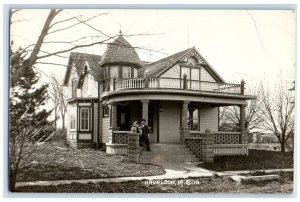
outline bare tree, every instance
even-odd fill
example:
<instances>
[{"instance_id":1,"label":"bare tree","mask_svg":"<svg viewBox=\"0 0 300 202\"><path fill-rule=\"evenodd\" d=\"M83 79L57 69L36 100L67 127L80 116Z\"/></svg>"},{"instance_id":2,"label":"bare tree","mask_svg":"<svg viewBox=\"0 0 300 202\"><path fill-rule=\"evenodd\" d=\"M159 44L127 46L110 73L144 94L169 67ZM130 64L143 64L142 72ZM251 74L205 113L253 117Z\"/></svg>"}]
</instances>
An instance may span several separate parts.
<instances>
[{"instance_id":1,"label":"bare tree","mask_svg":"<svg viewBox=\"0 0 300 202\"><path fill-rule=\"evenodd\" d=\"M250 100L247 101L246 113L245 122L245 129L247 130L248 134L251 134L251 131L259 129L263 118L262 113L260 109L261 103L260 94L261 96L260 88L253 90L249 93L257 97L256 99ZM224 107L220 108L219 118L220 120L220 130L240 131L240 108L237 106L227 106L229 107ZM248 138L251 139L251 137Z\"/></svg>"},{"instance_id":2,"label":"bare tree","mask_svg":"<svg viewBox=\"0 0 300 202\"><path fill-rule=\"evenodd\" d=\"M265 89L261 84L262 94L262 101L261 110L263 114L263 121L262 126L266 131L270 131L274 133L278 140L281 146L281 152L285 153L286 145L287 141L294 136L294 122L295 116L294 105L295 105L292 94L288 89L286 84L285 86L282 81L280 85L279 83L272 91L269 89Z\"/></svg>"},{"instance_id":3,"label":"bare tree","mask_svg":"<svg viewBox=\"0 0 300 202\"><path fill-rule=\"evenodd\" d=\"M53 102L55 106L54 105L55 109L57 107L57 111L55 110L55 122L59 119L58 114L59 112L62 122L62 126L63 132L65 129L65 116L67 112L67 97L65 93L64 92L64 87L61 81L60 83L57 78L54 77L56 76L52 76L50 77L51 81L50 87L49 91L50 97ZM64 135L66 135L65 133Z\"/></svg>"}]
</instances>

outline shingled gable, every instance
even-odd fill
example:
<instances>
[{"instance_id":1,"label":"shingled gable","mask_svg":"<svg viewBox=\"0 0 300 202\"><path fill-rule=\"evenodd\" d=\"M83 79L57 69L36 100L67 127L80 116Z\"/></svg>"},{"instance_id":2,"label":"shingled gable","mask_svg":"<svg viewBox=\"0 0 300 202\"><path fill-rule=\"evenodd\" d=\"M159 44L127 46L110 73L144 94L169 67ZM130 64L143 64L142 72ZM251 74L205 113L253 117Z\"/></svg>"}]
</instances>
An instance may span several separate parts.
<instances>
[{"instance_id":1,"label":"shingled gable","mask_svg":"<svg viewBox=\"0 0 300 202\"><path fill-rule=\"evenodd\" d=\"M146 70L150 77L158 77L168 70L183 58L194 51L194 53L198 54L202 61L202 66L209 72L211 76L217 80L219 82L223 83L224 81L223 79L209 64L202 56L197 50L195 47L179 52L162 59L152 63L150 63L146 65L141 69L140 69L138 73L139 77L143 77L143 76Z\"/></svg>"},{"instance_id":2,"label":"shingled gable","mask_svg":"<svg viewBox=\"0 0 300 202\"><path fill-rule=\"evenodd\" d=\"M140 59L138 55L134 49L128 41L124 39L124 37L120 34L118 38L107 46L107 48L104 54L103 55L100 65L109 64L132 64L138 66L136 67L141 67L141 63Z\"/></svg>"},{"instance_id":3,"label":"shingled gable","mask_svg":"<svg viewBox=\"0 0 300 202\"><path fill-rule=\"evenodd\" d=\"M78 73L79 81L79 86L81 85L84 79L85 74L84 69L85 64L87 63L91 70L91 73L95 80L97 81L101 79L102 77L102 70L98 65L101 60L101 56L97 55L82 53L75 52L71 52L69 58L68 66L67 67L67 71L65 75L64 81L64 85L68 85L68 84L70 77L71 72L73 65L74 64L77 75Z\"/></svg>"}]
</instances>

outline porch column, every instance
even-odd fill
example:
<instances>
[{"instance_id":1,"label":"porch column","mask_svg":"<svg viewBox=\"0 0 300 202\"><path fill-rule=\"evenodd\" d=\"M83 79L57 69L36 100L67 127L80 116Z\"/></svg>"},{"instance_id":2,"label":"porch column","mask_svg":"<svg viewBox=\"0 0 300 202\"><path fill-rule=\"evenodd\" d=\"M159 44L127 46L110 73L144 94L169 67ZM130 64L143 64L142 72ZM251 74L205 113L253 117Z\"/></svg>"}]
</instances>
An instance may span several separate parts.
<instances>
[{"instance_id":1,"label":"porch column","mask_svg":"<svg viewBox=\"0 0 300 202\"><path fill-rule=\"evenodd\" d=\"M240 143L245 144L249 143L248 142L248 137L247 132L245 127L246 111L246 105L240 105L240 122L241 138Z\"/></svg>"},{"instance_id":2,"label":"porch column","mask_svg":"<svg viewBox=\"0 0 300 202\"><path fill-rule=\"evenodd\" d=\"M117 127L117 105L116 103L112 103L111 106L111 125L109 129L109 143L112 143L113 135L113 131L118 131L119 129L119 127Z\"/></svg>"},{"instance_id":3,"label":"porch column","mask_svg":"<svg viewBox=\"0 0 300 202\"><path fill-rule=\"evenodd\" d=\"M141 100L142 104L142 119L143 117L148 125L148 110L149 100Z\"/></svg>"},{"instance_id":4,"label":"porch column","mask_svg":"<svg viewBox=\"0 0 300 202\"><path fill-rule=\"evenodd\" d=\"M181 116L182 121L180 129L180 142L181 144L185 144L185 137L189 135L189 132L190 130L188 126L187 120L188 120L187 114L188 108L188 104L191 102L189 101L183 101L182 108L182 118Z\"/></svg>"}]
</instances>

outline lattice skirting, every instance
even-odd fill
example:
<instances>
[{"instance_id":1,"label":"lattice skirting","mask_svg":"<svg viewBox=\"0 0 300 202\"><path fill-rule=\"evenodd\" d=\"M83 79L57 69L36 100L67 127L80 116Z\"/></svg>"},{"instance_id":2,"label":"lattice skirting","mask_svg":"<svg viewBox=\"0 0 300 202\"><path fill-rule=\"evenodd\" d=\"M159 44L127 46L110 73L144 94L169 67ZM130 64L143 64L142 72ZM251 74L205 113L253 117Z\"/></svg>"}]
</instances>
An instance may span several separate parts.
<instances>
[{"instance_id":1,"label":"lattice skirting","mask_svg":"<svg viewBox=\"0 0 300 202\"><path fill-rule=\"evenodd\" d=\"M190 149L197 157L201 159L202 157L202 140L200 139L186 139L186 143L187 145Z\"/></svg>"},{"instance_id":2,"label":"lattice skirting","mask_svg":"<svg viewBox=\"0 0 300 202\"><path fill-rule=\"evenodd\" d=\"M214 137L214 144L239 144L239 139L240 135L238 134L223 133L221 134L215 134Z\"/></svg>"}]
</instances>

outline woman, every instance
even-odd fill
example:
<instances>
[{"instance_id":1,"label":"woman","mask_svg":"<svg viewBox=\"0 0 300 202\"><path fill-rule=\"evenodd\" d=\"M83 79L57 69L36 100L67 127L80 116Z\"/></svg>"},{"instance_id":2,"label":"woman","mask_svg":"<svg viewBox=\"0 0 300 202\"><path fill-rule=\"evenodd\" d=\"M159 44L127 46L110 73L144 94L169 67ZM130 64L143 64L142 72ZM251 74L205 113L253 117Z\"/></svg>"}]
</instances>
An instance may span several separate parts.
<instances>
[{"instance_id":1,"label":"woman","mask_svg":"<svg viewBox=\"0 0 300 202\"><path fill-rule=\"evenodd\" d=\"M139 146L142 147L142 139L139 127L140 127L138 123L138 121L134 121L133 125L131 129L131 132L135 132L135 133L139 134Z\"/></svg>"}]
</instances>

